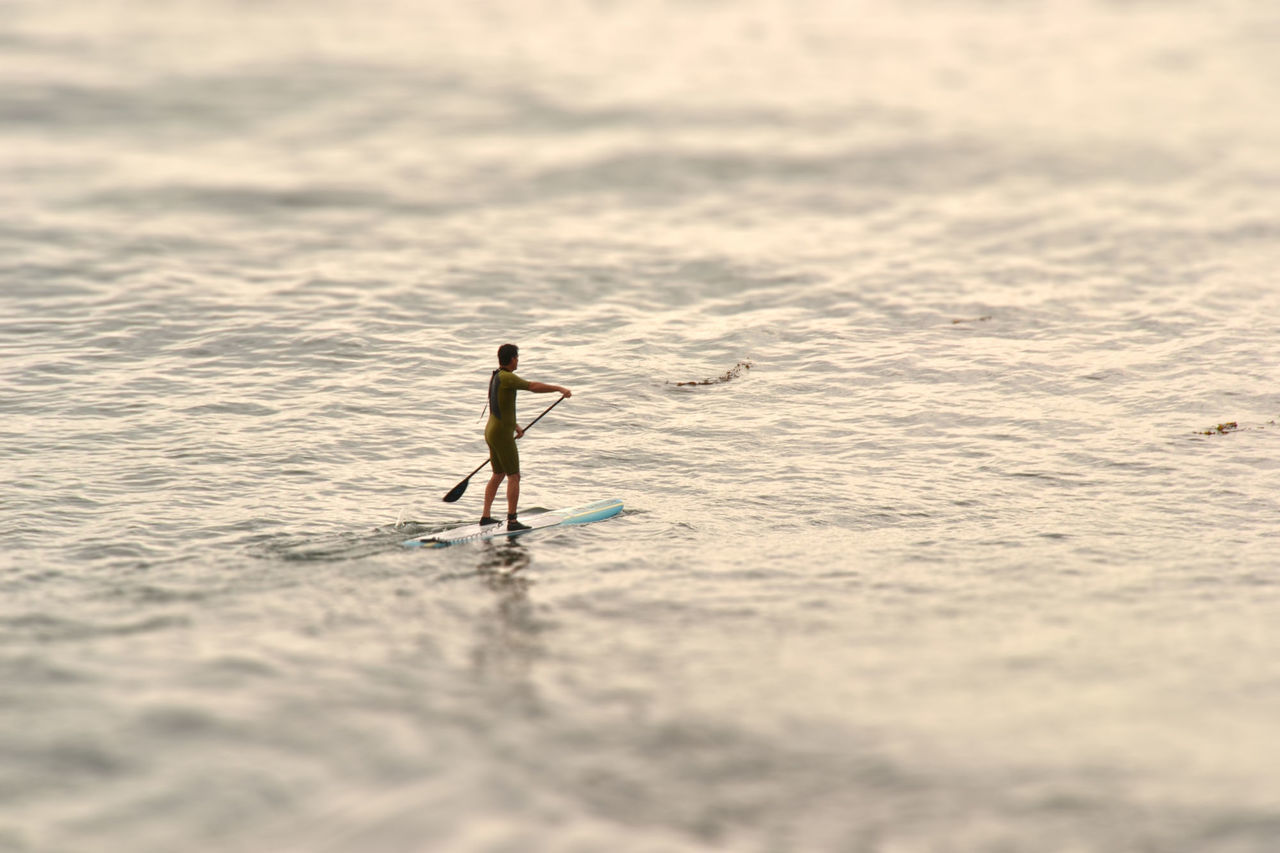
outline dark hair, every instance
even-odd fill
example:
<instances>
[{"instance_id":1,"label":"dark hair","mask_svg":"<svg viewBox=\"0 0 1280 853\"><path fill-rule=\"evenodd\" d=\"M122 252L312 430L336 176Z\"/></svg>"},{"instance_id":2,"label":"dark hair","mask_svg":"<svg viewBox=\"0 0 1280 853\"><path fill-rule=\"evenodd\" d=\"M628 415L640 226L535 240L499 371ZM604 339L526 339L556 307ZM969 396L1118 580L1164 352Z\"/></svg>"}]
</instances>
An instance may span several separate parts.
<instances>
[{"instance_id":1,"label":"dark hair","mask_svg":"<svg viewBox=\"0 0 1280 853\"><path fill-rule=\"evenodd\" d=\"M510 342L499 347L497 355L499 366L505 365L518 356L518 347Z\"/></svg>"}]
</instances>

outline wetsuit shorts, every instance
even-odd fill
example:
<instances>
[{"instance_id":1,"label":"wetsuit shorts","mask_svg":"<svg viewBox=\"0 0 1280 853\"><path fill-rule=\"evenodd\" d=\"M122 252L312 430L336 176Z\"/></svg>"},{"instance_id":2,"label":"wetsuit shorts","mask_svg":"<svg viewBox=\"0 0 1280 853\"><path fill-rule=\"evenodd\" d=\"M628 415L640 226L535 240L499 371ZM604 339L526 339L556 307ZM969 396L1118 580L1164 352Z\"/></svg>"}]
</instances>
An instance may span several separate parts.
<instances>
[{"instance_id":1,"label":"wetsuit shorts","mask_svg":"<svg viewBox=\"0 0 1280 853\"><path fill-rule=\"evenodd\" d=\"M510 475L520 475L519 458L514 429L491 416L485 430L485 438L490 450L490 459L493 472Z\"/></svg>"}]
</instances>

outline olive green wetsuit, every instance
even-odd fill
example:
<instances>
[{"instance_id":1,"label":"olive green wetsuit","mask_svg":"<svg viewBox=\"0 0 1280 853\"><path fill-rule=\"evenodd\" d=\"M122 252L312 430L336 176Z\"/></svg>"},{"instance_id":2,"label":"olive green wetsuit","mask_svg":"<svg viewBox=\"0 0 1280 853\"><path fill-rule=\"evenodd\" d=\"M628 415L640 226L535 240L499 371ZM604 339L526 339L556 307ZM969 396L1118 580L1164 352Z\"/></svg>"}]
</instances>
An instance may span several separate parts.
<instances>
[{"instance_id":1,"label":"olive green wetsuit","mask_svg":"<svg viewBox=\"0 0 1280 853\"><path fill-rule=\"evenodd\" d=\"M493 472L511 475L520 475L519 457L515 439L516 417L516 390L529 390L530 382L505 369L497 369L492 375L489 386L489 404L490 414L485 431L485 439L490 449L490 458Z\"/></svg>"}]
</instances>

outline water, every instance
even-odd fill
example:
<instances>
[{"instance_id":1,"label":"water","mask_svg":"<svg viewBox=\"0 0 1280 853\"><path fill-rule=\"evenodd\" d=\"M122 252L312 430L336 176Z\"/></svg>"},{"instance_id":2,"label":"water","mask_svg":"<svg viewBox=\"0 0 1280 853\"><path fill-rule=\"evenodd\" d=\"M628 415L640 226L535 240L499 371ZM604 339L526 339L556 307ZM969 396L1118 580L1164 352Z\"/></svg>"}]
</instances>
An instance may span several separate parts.
<instances>
[{"instance_id":1,"label":"water","mask_svg":"<svg viewBox=\"0 0 1280 853\"><path fill-rule=\"evenodd\" d=\"M1278 12L1269 2L694 2L34 2L0 3L0 507L0 851L1270 851L1280 847L1280 465ZM519 342L522 375L575 391L523 440L525 508L622 497L624 516L510 543L408 553L406 536L479 514L480 480L456 506L438 499L484 457L480 416L496 346ZM525 422L550 399L525 395Z\"/></svg>"}]
</instances>

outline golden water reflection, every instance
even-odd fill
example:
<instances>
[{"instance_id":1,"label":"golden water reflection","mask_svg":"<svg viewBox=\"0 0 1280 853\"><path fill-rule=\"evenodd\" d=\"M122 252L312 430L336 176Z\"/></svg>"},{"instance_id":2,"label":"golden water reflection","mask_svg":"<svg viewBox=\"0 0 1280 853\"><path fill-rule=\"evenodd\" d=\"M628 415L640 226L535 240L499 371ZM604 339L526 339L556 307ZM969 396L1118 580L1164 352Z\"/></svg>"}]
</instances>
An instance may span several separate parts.
<instances>
[{"instance_id":1,"label":"golden water reflection","mask_svg":"<svg viewBox=\"0 0 1280 853\"><path fill-rule=\"evenodd\" d=\"M483 613L477 621L477 639L472 654L473 667L477 680L489 690L495 706L529 713L535 711L539 703L531 676L534 662L546 655L543 637L548 625L539 618L529 595L531 580L522 572L532 563L529 551L517 541L510 540L502 543L485 542L477 569L482 582L496 595L493 608Z\"/></svg>"}]
</instances>

